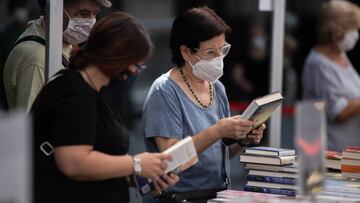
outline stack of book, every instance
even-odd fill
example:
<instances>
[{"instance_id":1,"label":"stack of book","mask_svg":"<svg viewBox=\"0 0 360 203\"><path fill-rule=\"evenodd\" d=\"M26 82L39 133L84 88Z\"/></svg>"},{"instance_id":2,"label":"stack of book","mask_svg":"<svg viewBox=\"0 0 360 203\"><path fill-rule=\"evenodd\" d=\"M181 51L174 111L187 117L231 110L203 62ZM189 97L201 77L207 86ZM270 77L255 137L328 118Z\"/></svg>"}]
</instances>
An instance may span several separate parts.
<instances>
[{"instance_id":1,"label":"stack of book","mask_svg":"<svg viewBox=\"0 0 360 203\"><path fill-rule=\"evenodd\" d=\"M290 149L286 149L266 147L251 147L246 149L244 153L240 154L240 162L246 163L246 167L249 171L247 177L247 183L244 188L245 191L249 191L256 192L276 194L282 195L295 196L297 188L296 181L298 177L298 169L295 162L296 160L295 150Z\"/></svg>"},{"instance_id":2,"label":"stack of book","mask_svg":"<svg viewBox=\"0 0 360 203\"><path fill-rule=\"evenodd\" d=\"M206 201L209 203L245 203L250 202L248 203L261 202L265 202L273 200L278 200L283 196L271 194L257 193L244 191L230 190L225 190L223 191L217 192L217 194L216 198Z\"/></svg>"},{"instance_id":3,"label":"stack of book","mask_svg":"<svg viewBox=\"0 0 360 203\"><path fill-rule=\"evenodd\" d=\"M360 147L347 147L343 152L342 154L341 167L342 176L348 178L353 178L360 179Z\"/></svg>"},{"instance_id":4,"label":"stack of book","mask_svg":"<svg viewBox=\"0 0 360 203\"><path fill-rule=\"evenodd\" d=\"M333 151L325 151L325 167L330 170L336 170L340 171L341 169L341 162L342 156L341 152Z\"/></svg>"}]
</instances>

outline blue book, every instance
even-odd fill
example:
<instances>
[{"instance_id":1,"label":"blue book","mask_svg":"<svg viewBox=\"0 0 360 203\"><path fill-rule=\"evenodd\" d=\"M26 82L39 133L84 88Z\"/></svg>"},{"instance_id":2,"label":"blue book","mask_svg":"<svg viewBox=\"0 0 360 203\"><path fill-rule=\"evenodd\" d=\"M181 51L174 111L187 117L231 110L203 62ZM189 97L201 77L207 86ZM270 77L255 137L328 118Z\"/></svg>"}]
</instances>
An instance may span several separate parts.
<instances>
[{"instance_id":1,"label":"blue book","mask_svg":"<svg viewBox=\"0 0 360 203\"><path fill-rule=\"evenodd\" d=\"M245 150L245 154L246 153L257 155L272 156L279 156L277 157L286 156L294 156L295 154L295 150L291 149L276 148L263 146L259 146L255 147L250 147Z\"/></svg>"},{"instance_id":2,"label":"blue book","mask_svg":"<svg viewBox=\"0 0 360 203\"><path fill-rule=\"evenodd\" d=\"M296 183L296 179L294 178L281 177L265 176L251 175L247 175L247 180L250 181L256 181L272 183L284 184L291 185L295 185Z\"/></svg>"},{"instance_id":3,"label":"blue book","mask_svg":"<svg viewBox=\"0 0 360 203\"><path fill-rule=\"evenodd\" d=\"M244 190L245 191L256 192L265 193L276 194L290 196L294 196L296 195L296 191L295 190L287 189L283 189L271 188L261 187L251 186L245 185Z\"/></svg>"}]
</instances>

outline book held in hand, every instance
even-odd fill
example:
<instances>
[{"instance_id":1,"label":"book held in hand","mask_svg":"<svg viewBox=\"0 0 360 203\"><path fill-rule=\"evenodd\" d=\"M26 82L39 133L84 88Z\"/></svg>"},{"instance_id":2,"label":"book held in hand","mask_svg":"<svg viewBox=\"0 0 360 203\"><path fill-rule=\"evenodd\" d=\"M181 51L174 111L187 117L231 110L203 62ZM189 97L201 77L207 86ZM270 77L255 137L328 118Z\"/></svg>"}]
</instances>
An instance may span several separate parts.
<instances>
[{"instance_id":1,"label":"book held in hand","mask_svg":"<svg viewBox=\"0 0 360 203\"><path fill-rule=\"evenodd\" d=\"M256 122L252 129L258 128L261 125L266 122L275 110L280 106L284 99L280 92L275 92L270 94L254 99L241 115L243 119L251 120ZM233 139L224 138L223 141L226 145L230 145L235 143L238 141Z\"/></svg>"},{"instance_id":2,"label":"book held in hand","mask_svg":"<svg viewBox=\"0 0 360 203\"><path fill-rule=\"evenodd\" d=\"M258 127L262 124L266 122L267 120L271 115L283 101L284 99L280 92L276 92L254 99L241 115L244 119L255 121L256 123L253 127L253 129Z\"/></svg>"},{"instance_id":3,"label":"book held in hand","mask_svg":"<svg viewBox=\"0 0 360 203\"><path fill-rule=\"evenodd\" d=\"M245 153L257 155L272 156L294 156L295 154L295 150L291 149L276 148L272 147L260 146L256 146L258 147L250 147L245 150Z\"/></svg>"},{"instance_id":4,"label":"book held in hand","mask_svg":"<svg viewBox=\"0 0 360 203\"><path fill-rule=\"evenodd\" d=\"M161 153L168 154L172 157L171 161L166 160L167 167L165 171L166 174L171 173L179 174L181 172L189 168L198 162L198 158L195 146L192 138L193 137L189 136L179 141L175 144ZM146 178L134 175L134 181L138 192L142 195L144 195L150 192L155 188L151 180Z\"/></svg>"}]
</instances>

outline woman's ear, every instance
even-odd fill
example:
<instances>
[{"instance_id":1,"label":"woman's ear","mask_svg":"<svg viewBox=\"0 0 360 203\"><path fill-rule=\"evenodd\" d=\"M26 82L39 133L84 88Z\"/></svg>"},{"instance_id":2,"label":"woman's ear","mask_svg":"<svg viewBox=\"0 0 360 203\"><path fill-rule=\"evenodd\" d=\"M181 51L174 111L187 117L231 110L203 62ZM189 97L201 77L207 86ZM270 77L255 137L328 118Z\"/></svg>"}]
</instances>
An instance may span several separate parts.
<instances>
[{"instance_id":1,"label":"woman's ear","mask_svg":"<svg viewBox=\"0 0 360 203\"><path fill-rule=\"evenodd\" d=\"M184 60L185 61L189 61L190 50L187 46L183 45L181 45L180 48L181 53Z\"/></svg>"}]
</instances>

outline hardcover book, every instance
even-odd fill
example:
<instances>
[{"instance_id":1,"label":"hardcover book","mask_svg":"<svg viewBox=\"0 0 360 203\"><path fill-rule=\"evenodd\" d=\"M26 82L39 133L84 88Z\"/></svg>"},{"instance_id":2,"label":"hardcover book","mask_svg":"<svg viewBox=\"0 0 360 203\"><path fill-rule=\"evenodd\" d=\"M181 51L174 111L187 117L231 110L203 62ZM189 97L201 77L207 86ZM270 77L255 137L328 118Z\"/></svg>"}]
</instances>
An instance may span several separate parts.
<instances>
[{"instance_id":1,"label":"hardcover book","mask_svg":"<svg viewBox=\"0 0 360 203\"><path fill-rule=\"evenodd\" d=\"M281 92L276 92L257 98L252 101L242 114L242 118L255 121L256 123L253 127L253 129L258 127L262 124L266 122L266 121L277 108L283 102L284 98L280 93Z\"/></svg>"},{"instance_id":2,"label":"hardcover book","mask_svg":"<svg viewBox=\"0 0 360 203\"><path fill-rule=\"evenodd\" d=\"M280 93L281 92L275 92L264 96L254 99L241 115L242 118L245 119L254 121L257 123L251 128L254 129L258 127L262 124L266 122L271 115L280 105L283 102L284 98ZM226 145L230 145L235 143L238 141L237 140L225 138L223 141Z\"/></svg>"},{"instance_id":3,"label":"hardcover book","mask_svg":"<svg viewBox=\"0 0 360 203\"><path fill-rule=\"evenodd\" d=\"M279 177L271 176L267 176L251 175L247 175L247 181L255 181L271 183L282 184L295 185L296 183L296 178Z\"/></svg>"},{"instance_id":4,"label":"hardcover book","mask_svg":"<svg viewBox=\"0 0 360 203\"><path fill-rule=\"evenodd\" d=\"M245 150L245 153L259 155L277 156L294 156L295 154L295 150L291 149L276 148L272 147L260 146L256 146L258 147L250 147Z\"/></svg>"},{"instance_id":5,"label":"hardcover book","mask_svg":"<svg viewBox=\"0 0 360 203\"><path fill-rule=\"evenodd\" d=\"M257 164L251 163L247 163L246 165L246 169L264 170L265 171L283 172L292 173L297 173L299 170L296 163L288 165L280 166L271 165Z\"/></svg>"},{"instance_id":6,"label":"hardcover book","mask_svg":"<svg viewBox=\"0 0 360 203\"><path fill-rule=\"evenodd\" d=\"M240 156L240 162L251 163L267 164L274 165L284 165L291 164L295 163L296 157L297 156L288 156L278 157L264 156L252 155L244 153L241 153Z\"/></svg>"},{"instance_id":7,"label":"hardcover book","mask_svg":"<svg viewBox=\"0 0 360 203\"><path fill-rule=\"evenodd\" d=\"M294 196L296 195L296 191L291 189L285 189L271 188L261 187L245 185L244 189L245 191L258 192L264 193L277 194L281 195Z\"/></svg>"}]
</instances>

